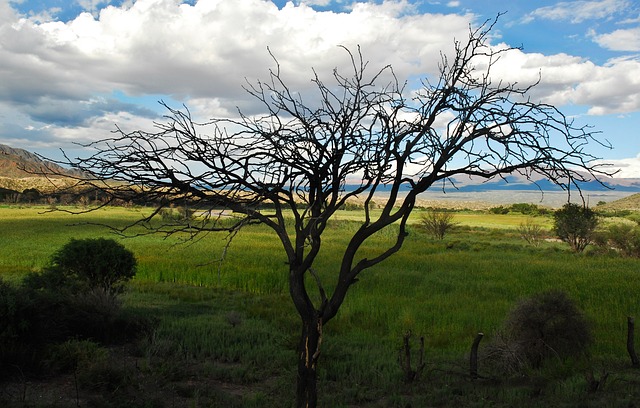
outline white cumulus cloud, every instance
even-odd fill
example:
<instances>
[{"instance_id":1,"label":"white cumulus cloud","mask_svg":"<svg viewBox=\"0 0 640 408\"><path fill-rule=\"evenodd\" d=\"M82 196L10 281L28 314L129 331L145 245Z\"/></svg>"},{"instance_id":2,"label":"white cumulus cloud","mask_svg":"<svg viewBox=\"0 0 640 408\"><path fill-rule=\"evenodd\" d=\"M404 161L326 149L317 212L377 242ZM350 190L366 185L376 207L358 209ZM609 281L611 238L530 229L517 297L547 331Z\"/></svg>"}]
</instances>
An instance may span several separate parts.
<instances>
[{"instance_id":1,"label":"white cumulus cloud","mask_svg":"<svg viewBox=\"0 0 640 408\"><path fill-rule=\"evenodd\" d=\"M117 103L112 96L115 91L132 98L156 95L187 103L194 113L204 118L234 115L238 106L248 113L259 108L242 88L246 80L268 79L268 70L276 66L267 49L279 60L281 71L293 90L307 91L311 88L312 67L325 79L335 67L348 68L349 57L338 45L343 45L356 52L359 45L371 72L391 63L400 81L425 77L437 73L441 51L451 54L454 39L464 40L477 17L471 14L420 14L414 1L388 0L380 2L344 2L344 12L318 12L309 5L326 5L326 0L290 2L280 9L269 0L200 0L190 5L178 0L139 0L95 10L108 1L86 1L87 12L67 22L53 21L42 22L19 15L4 2L0 1L0 113L14 122L2 124L0 136L6 141L10 132L39 140L81 140L101 137L117 123L133 126L148 123L153 114L149 107L136 109L126 103ZM630 58L617 60L601 65L567 54L545 55L514 50L502 56L493 73L496 78L527 85L542 78L532 97L557 105L574 104L587 106L591 114L621 113L640 110L640 62ZM624 1L604 0L571 2L579 15L590 9L593 15L609 15L629 3ZM538 17L564 16L565 3L559 3L555 10L539 11Z\"/></svg>"},{"instance_id":2,"label":"white cumulus cloud","mask_svg":"<svg viewBox=\"0 0 640 408\"><path fill-rule=\"evenodd\" d=\"M576 1L564 1L548 6L541 7L528 14L525 18L525 22L537 19L541 19L561 21L568 21L572 23L580 23L584 21L602 19L607 19L622 13L629 8L633 4L628 0L580 0Z\"/></svg>"},{"instance_id":3,"label":"white cumulus cloud","mask_svg":"<svg viewBox=\"0 0 640 408\"><path fill-rule=\"evenodd\" d=\"M241 87L245 78L264 78L274 65L267 48L277 57L292 83L308 85L312 66L322 73L347 62L346 54L337 47L341 44L355 51L359 44L365 57L376 68L391 62L401 78L415 73L432 71L436 67L438 51L452 47L452 38L465 36L472 16L448 15L415 15L409 1L386 1L379 4L357 2L349 13L317 12L305 5L289 3L280 10L271 2L262 0L200 1L191 6L176 0L139 0L129 6L103 8L97 18L87 12L66 23L58 22L39 23L9 16L0 27L0 56L5 67L3 81L7 86L0 89L0 100L36 103L41 98L81 98L92 93L121 90L132 95L163 94L182 100L188 98L214 98L232 105L246 96Z\"/></svg>"},{"instance_id":4,"label":"white cumulus cloud","mask_svg":"<svg viewBox=\"0 0 640 408\"><path fill-rule=\"evenodd\" d=\"M535 83L539 78L540 82L531 92L532 99L559 106L571 104L588 107L588 114L599 115L617 113L625 113L640 110L640 60L629 58L620 58L603 65L598 65L586 59L566 54L545 55L538 53L528 53L518 50L513 50L501 56L492 71L492 76L498 80L525 85Z\"/></svg>"},{"instance_id":5,"label":"white cumulus cloud","mask_svg":"<svg viewBox=\"0 0 640 408\"><path fill-rule=\"evenodd\" d=\"M640 51L640 27L633 28L616 30L610 33L595 35L594 40L597 44L604 48L615 51L627 51L636 52Z\"/></svg>"},{"instance_id":6,"label":"white cumulus cloud","mask_svg":"<svg viewBox=\"0 0 640 408\"><path fill-rule=\"evenodd\" d=\"M606 166L607 171L617 171L614 177L617 178L640 178L640 154L636 157L614 160L607 160L606 162L607 168Z\"/></svg>"}]
</instances>

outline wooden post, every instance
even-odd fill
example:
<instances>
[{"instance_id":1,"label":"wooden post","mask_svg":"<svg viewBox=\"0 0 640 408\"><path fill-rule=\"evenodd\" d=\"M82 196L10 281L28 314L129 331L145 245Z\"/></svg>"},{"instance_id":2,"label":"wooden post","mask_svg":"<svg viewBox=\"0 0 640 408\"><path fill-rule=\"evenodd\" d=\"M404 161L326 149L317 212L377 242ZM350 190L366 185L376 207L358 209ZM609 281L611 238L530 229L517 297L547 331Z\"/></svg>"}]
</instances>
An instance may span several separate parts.
<instances>
[{"instance_id":1,"label":"wooden post","mask_svg":"<svg viewBox=\"0 0 640 408\"><path fill-rule=\"evenodd\" d=\"M640 367L640 361L635 351L634 340L634 317L628 317L628 322L627 345L627 350L630 356L632 363L632 367Z\"/></svg>"},{"instance_id":2,"label":"wooden post","mask_svg":"<svg viewBox=\"0 0 640 408\"><path fill-rule=\"evenodd\" d=\"M476 336L473 342L471 347L470 360L470 374L472 379L478 379L478 350L479 344L482 339L484 334L480 332Z\"/></svg>"}]
</instances>

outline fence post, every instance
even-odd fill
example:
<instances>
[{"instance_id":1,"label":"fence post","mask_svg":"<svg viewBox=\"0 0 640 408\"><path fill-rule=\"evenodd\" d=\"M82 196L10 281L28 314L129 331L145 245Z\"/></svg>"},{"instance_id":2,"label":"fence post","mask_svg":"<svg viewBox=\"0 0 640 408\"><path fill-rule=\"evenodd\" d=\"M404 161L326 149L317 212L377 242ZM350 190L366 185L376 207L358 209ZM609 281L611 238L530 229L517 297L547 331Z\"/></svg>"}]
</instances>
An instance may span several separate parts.
<instances>
[{"instance_id":1,"label":"fence post","mask_svg":"<svg viewBox=\"0 0 640 408\"><path fill-rule=\"evenodd\" d=\"M471 347L470 360L470 374L472 379L478 379L478 350L479 344L482 339L484 334L480 332L476 336L473 342Z\"/></svg>"},{"instance_id":2,"label":"fence post","mask_svg":"<svg viewBox=\"0 0 640 408\"><path fill-rule=\"evenodd\" d=\"M409 331L403 336L403 347L400 351L399 360L401 367L404 371L406 383L411 383L419 378L425 366L424 358L425 348L425 341L424 336L420 336L420 346L417 366L415 371L411 369L411 349L410 342L411 332Z\"/></svg>"}]
</instances>

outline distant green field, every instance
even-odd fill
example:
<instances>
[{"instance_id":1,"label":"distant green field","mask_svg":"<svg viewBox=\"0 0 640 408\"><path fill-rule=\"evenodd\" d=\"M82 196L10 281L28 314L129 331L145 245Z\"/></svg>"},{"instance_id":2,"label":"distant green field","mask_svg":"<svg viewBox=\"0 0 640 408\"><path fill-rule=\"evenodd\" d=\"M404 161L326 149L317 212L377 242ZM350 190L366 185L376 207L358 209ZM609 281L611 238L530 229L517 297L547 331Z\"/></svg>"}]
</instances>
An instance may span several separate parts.
<instances>
[{"instance_id":1,"label":"distant green field","mask_svg":"<svg viewBox=\"0 0 640 408\"><path fill-rule=\"evenodd\" d=\"M552 218L480 213L456 213L455 220L460 227L440 241L434 240L419 228L420 211L413 216L408 240L401 251L387 261L361 274L359 282L354 285L337 317L327 325L321 369L321 389L334 391L322 397L326 406L345 400L358 401L358 396L337 391L347 383L360 384L363 389L393 392L397 369L397 350L403 334L408 331L425 336L429 361L463 362L474 334L484 331L489 342L511 307L522 297L550 289L560 289L567 292L585 312L594 329L593 360L599 362L612 361L618 364L626 359L626 316L640 316L640 262L635 259L570 253L564 243L546 241L538 247L530 246L518 236L516 229L526 219L550 229ZM204 334L209 324L225 325L220 313L235 310L254 323L256 334L272 340L278 350L277 357L268 358L275 349L261 351L236 350L238 362L250 360L256 370L267 370L269 364L284 365L284 374L278 370L269 375L285 376L289 382L294 361L293 351L298 333L297 318L288 298L286 261L276 238L265 226L249 226L236 237L224 261L219 263L226 242L224 234L211 234L188 244L179 244L179 237L141 236L122 239L122 243L134 252L139 262L139 270L127 299L128 307L166 316L161 332L170 337L187 336L179 340L195 355L221 353L215 333ZM97 224L126 225L150 210L111 208L80 215L50 212L43 208L0 207L0 276L15 281L28 272L41 269L51 254L70 239L112 235ZM326 231L323 250L315 266L320 278L331 289L341 250L357 226L358 212L340 212ZM362 257L375 254L391 242L393 233L384 231L363 250ZM191 317L185 308L187 304L199 304L210 313ZM227 340L239 347L246 340ZM198 343L204 339L214 342L209 345ZM561 386L558 392L573 395Z\"/></svg>"}]
</instances>

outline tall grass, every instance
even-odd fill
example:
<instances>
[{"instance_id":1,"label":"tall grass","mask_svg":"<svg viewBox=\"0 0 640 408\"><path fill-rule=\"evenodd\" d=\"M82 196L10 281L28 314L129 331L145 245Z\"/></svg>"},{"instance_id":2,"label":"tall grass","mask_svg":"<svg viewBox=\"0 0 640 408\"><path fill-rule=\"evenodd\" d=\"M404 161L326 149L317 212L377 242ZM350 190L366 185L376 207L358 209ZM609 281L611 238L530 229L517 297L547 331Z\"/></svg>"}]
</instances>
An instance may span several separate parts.
<instances>
[{"instance_id":1,"label":"tall grass","mask_svg":"<svg viewBox=\"0 0 640 408\"><path fill-rule=\"evenodd\" d=\"M476 333L485 332L488 342L517 300L548 289L563 289L582 308L594 327L593 358L598 361L625 361L626 316L640 316L640 266L637 260L591 254L572 254L563 243L546 242L538 247L528 246L514 231L523 217L507 215L466 214L455 221L462 225L440 241L433 240L415 224L401 252L361 274L336 318L326 326L320 375L325 388L324 405L336 406L345 398L355 403L384 399L388 406L403 406L402 390L396 389L401 376L395 357L403 334L408 331L425 336L428 360L455 362L465 355ZM179 244L179 237L146 236L122 239L122 243L136 254L140 266L127 300L128 307L163 316L159 334L170 346L162 352L182 353L194 358L203 358L234 365L230 374L219 366L211 368L217 377L228 375L241 382L255 383L263 376L278 375L286 379L276 386L284 393L293 380L294 353L299 329L295 311L288 297L287 268L280 243L266 226L247 226L233 241L223 260L226 234L212 234L186 245ZM33 208L0 208L0 276L16 279L28 271L42 268L51 254L71 238L109 236L109 230L96 225L103 223L123 225L136 219L146 210L114 208L76 216ZM315 268L330 293L342 250L357 227L357 216L347 211L327 228ZM393 241L393 227L362 249L361 256L373 256ZM502 400L519 400L521 392L514 388ZM232 312L241 323L233 326L226 316ZM489 398L487 389L477 390L477 398ZM442 398L430 391L432 402ZM441 380L434 370L430 381ZM542 216L540 222L546 226L550 221Z\"/></svg>"},{"instance_id":2,"label":"tall grass","mask_svg":"<svg viewBox=\"0 0 640 408\"><path fill-rule=\"evenodd\" d=\"M592 320L596 329L596 349L599 354L621 354L619 345L626 326L626 315L640 315L640 305L636 300L640 284L637 260L611 257L574 255L563 249L562 244L546 244L539 248L529 247L508 230L488 229L486 215L475 215L486 224L481 230L463 229L453 233L442 242L434 241L416 226L400 252L385 262L361 274L333 324L334 330L341 331L355 326L378 336L394 339L409 329L426 334L428 344L445 353L460 353L477 331L491 332L497 328L509 308L520 298L548 289L562 289L574 298ZM166 239L159 236L147 236L122 239L122 243L136 254L140 265L136 278L137 283L166 282L234 290L255 294L271 294L284 295L288 294L286 261L278 240L266 226L247 226L234 240L225 258L221 260L226 240L225 233L211 234L203 239L187 244L179 244L179 237ZM123 225L136 219L146 210L116 208L78 215L73 215L34 208L0 208L0 246L4 249L0 258L0 274L11 277L43 267L52 253L71 238L110 236L110 232L97 224ZM348 214L342 216L328 228L324 238L324 247L315 266L323 282L331 289L341 251L357 224L346 220ZM361 256L372 256L385 248L394 239L393 231L382 231L374 242L363 248ZM515 224L509 216L491 216L506 219L497 225Z\"/></svg>"}]
</instances>

